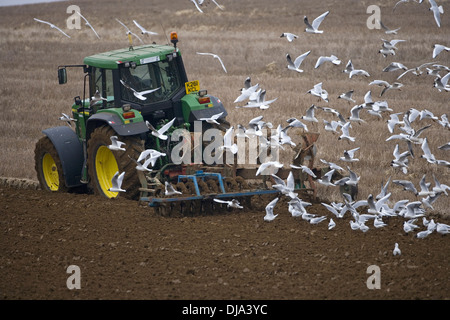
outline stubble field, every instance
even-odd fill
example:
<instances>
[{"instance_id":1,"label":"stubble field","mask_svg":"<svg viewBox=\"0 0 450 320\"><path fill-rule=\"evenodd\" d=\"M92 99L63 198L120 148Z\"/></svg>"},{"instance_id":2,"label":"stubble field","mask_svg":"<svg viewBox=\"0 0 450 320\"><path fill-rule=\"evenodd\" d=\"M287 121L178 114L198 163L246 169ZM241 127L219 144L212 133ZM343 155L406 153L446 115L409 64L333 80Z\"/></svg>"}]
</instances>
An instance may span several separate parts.
<instances>
[{"instance_id":1,"label":"stubble field","mask_svg":"<svg viewBox=\"0 0 450 320\"><path fill-rule=\"evenodd\" d=\"M362 1L223 1L224 11L209 3L199 13L191 1L139 1L79 1L77 5L99 34L99 40L86 25L72 31L66 28L68 2L0 8L1 69L0 176L36 180L33 156L34 146L45 128L62 125L58 119L62 112L68 113L74 97L82 94L82 73L70 72L68 84L59 87L56 76L57 65L80 64L86 55L128 46L128 38L115 17L137 32L132 24L133 18L160 35L144 38L144 42L166 43L166 34L177 30L189 80L200 80L200 86L223 101L232 125L244 124L261 113L266 121L285 126L288 118L301 117L312 104L335 108L347 118L353 105L364 103L364 95L371 89L373 100L386 100L392 110L376 117L363 110L360 115L366 122L352 124L350 131L356 142L348 142L325 130L322 121L334 119L332 115L317 110L318 124L307 123L310 130L319 132L317 158L338 163L343 151L359 147L357 157L361 160L348 165L361 176L358 199L378 194L381 186L389 178L411 180L417 187L424 174L434 187L433 174L445 185L449 180L449 167L430 163L423 159L421 145L413 145L416 157L411 159L406 174L391 167L395 144L406 152L406 145L398 141L384 141L391 135L386 123L391 113L403 113L412 108L430 111L439 118L449 111L449 93L436 91L432 76L407 74L399 80L404 86L401 91L392 90L380 97L381 88L368 83L376 78L393 83L402 71L382 72L394 60L412 68L428 62L450 65L450 53L444 52L432 59L432 46L437 43L449 46L450 21L446 12L442 16L441 29L436 26L427 2L401 4L392 12L395 1L366 2ZM403 231L401 217L386 218L387 227L377 229L371 226L367 233L350 229L350 215L336 221L336 229L328 230L326 221L316 226L290 216L285 203L277 205L278 218L270 223L263 222L264 210L234 210L227 213L181 218L165 218L155 215L151 209L125 199L105 200L91 195L55 194L3 185L1 189L1 225L0 298L5 299L350 299L449 299L449 238L435 232L423 240ZM247 76L267 90L266 99L279 98L266 110L236 110L234 102ZM431 124L423 133L436 159L449 161L448 152L437 148L450 140L450 131L431 119L416 119L412 124L416 130ZM387 35L381 30L370 30L366 23L371 14L366 13L368 5L379 5L383 22L391 28L401 28L397 35ZM426 218L449 224L449 197L442 194L427 212ZM329 14L321 25L324 34L313 35L304 33L303 15L311 19L328 10ZM79 265L82 273L82 289L69 291L66 286L68 265ZM294 57L311 50L304 62L302 74L286 70L286 53ZM367 267L378 265L381 271L381 288L373 290L367 288ZM318 196L323 202L343 201L337 188L318 185ZM395 56L384 57L378 52L383 39L406 39L398 44ZM329 103L305 93L320 81L329 94ZM367 70L371 77L349 77L343 70L349 59L355 67ZM412 194L391 183L392 203L402 199L417 200ZM341 61L340 65L325 64L315 70L317 57L335 54ZM32 18L50 21L65 30L71 38L36 22ZM194 53L213 52L220 56L228 69L225 74L217 61ZM339 94L354 89L355 104L336 98ZM335 218L319 203L314 203L310 212ZM279 35L284 32L294 32L300 37L291 43ZM402 250L402 256L392 256L396 241ZM449 1L440 1L445 10L450 10ZM420 231L425 228L419 220Z\"/></svg>"}]
</instances>

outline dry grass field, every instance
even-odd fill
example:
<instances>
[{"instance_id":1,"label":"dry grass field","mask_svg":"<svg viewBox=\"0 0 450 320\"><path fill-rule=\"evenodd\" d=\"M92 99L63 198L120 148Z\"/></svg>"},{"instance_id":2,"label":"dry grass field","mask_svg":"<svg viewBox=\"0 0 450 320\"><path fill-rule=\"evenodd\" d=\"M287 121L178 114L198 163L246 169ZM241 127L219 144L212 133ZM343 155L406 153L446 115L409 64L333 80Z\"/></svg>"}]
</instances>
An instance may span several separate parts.
<instances>
[{"instance_id":1,"label":"dry grass field","mask_svg":"<svg viewBox=\"0 0 450 320\"><path fill-rule=\"evenodd\" d=\"M141 36L145 43L166 43L168 34L176 30L189 79L199 80L202 88L221 99L229 114L228 119L232 125L242 124L259 115L276 126L285 126L289 117L301 118L311 105L334 108L347 118L352 107L364 103L364 96L370 89L374 100L386 100L393 111L383 112L381 118L362 110L360 114L365 123L353 123L350 133L357 141L338 140L339 135L324 130L323 120L334 120L334 116L319 110L315 113L320 123L307 123L309 130L319 132L317 158L335 162L345 168L346 164L338 160L345 150L361 147L355 156L361 160L347 165L360 176L358 199L379 194L381 185L389 179L410 180L418 187L423 174L434 187L433 174L443 184L450 185L449 166L428 163L423 157L421 145L413 144L415 157L411 158L407 174L390 167L396 143L402 152L407 150L406 143L399 140L386 141L391 135L386 124L392 113L404 113L412 108L431 111L440 121L442 115L450 113L450 92L439 92L433 85L434 78L426 73L417 76L409 72L398 81L404 85L401 91L391 89L380 98L381 87L368 84L374 80L383 80L393 83L402 71L382 72L392 62L401 62L410 69L429 62L450 66L450 52L443 51L436 59L432 57L434 43L450 46L450 0L438 0L444 8L441 27L437 27L427 1L402 3L393 11L396 1L228 0L218 0L224 11L206 0L201 14L190 0L162 1L158 0L102 1L78 0L76 4L101 37L96 38L91 29L83 24L79 30L68 30L66 24L68 2L10 7L0 7L0 151L0 176L36 180L34 165L34 146L46 128L61 125L60 114L70 112L74 96L83 95L83 74L75 69L68 70L68 84L60 86L57 80L57 66L82 63L84 57L96 53L129 46L125 30L115 19L119 19L135 32L139 31L132 23L133 18L149 30L160 33L155 36ZM360 251L369 251L367 260L352 255L350 245L337 253L328 248L323 257L314 255L314 249L299 245L298 249L311 262L324 259L331 266L334 257L342 258L349 270L355 267L354 261L365 263L375 256L380 264L385 263L399 275L387 280L392 287L371 295L366 288L354 291L356 279L342 283L337 290L320 291L325 285L319 276L332 277L330 273L312 276L301 292L283 290L283 283L289 281L294 262L277 255L277 247L271 248L266 261L255 260L256 264L268 265L274 255L280 271L275 280L260 270L270 281L270 293L261 290L260 281L243 286L238 275L249 278L220 255L220 245L214 244L213 260L222 266L210 265L210 256L199 249L205 264L191 270L193 283L202 283L198 275L203 271L211 278L203 287L186 288L174 289L178 270L167 268L171 272L166 284L146 295L145 282L139 282L131 293L114 292L114 287L102 287L95 280L89 284L95 287L93 298L132 299L227 299L231 298L294 299L365 298L448 299L448 281L441 292L428 291L418 286L409 294L413 282L423 276L417 274L425 267L413 259L439 259L448 270L448 256L428 252L424 242L419 244L421 253L400 262L401 270L386 249L375 247L374 240L360 246ZM228 232L223 241L234 255L229 241L248 245L249 250L238 259L252 257L250 251L261 245L261 236L270 228L252 221L260 218L261 213L254 213L240 222L237 215L219 220L208 218L202 221L214 229L205 235L210 238L217 232ZM417 130L431 124L419 137L426 138L436 159L450 161L450 151L437 149L450 141L450 131L435 120L417 118L411 125ZM247 77L267 91L266 99L278 98L267 110L251 109L237 109L234 102ZM31 298L43 299L64 298L92 298L84 292L74 296L61 289L40 295L37 291L21 295L20 281L11 274L9 280L20 283L0 299ZM400 28L397 35L385 34L383 30L369 29L366 22L370 16L366 11L370 5L380 6L382 22L391 28ZM174 235L162 228L156 235L142 230L143 234L160 242L153 253L165 262L164 240L183 239L188 236L182 231ZM305 34L303 19L305 15L311 20L328 10L329 14L320 26L323 34ZM449 219L450 198L442 194L427 212ZM237 233L246 234L245 229L218 231L221 222L251 225L253 239L233 238ZM107 273L124 267L120 263L128 250L122 241L118 248L123 255L113 258L114 265L104 264L99 276L106 280ZM310 50L302 65L303 74L287 70L286 53L295 57ZM338 189L318 184L318 196L325 201L343 201ZM382 40L402 39L394 56L383 57L379 52ZM391 182L389 189L392 201L420 199ZM288 222L282 222L276 232L284 248L290 248L286 236L298 235ZM320 81L329 94L329 102L320 101L306 92ZM318 246L325 237L308 227L297 236ZM367 70L371 77L354 76L351 80L343 71L349 59L359 69ZM224 268L234 269L234 273L229 287L218 287L216 278ZM341 60L341 65L326 64L314 69L317 58L333 54ZM18 210L16 217L31 213L14 206L14 196L23 200L29 196L14 192L6 197L9 207ZM111 253L112 240L99 239L94 246L106 256ZM70 35L70 39L48 26L34 22L33 17L52 22ZM87 217L81 214L67 222L82 229L89 224ZM164 221L153 217L150 223L140 210L132 215L147 226ZM200 56L195 52L213 52L221 57L228 72L223 71L218 61L210 57ZM353 89L355 104L337 98L340 94ZM78 196L71 200L74 207L93 211ZM199 220L180 219L172 222L181 227L191 222L193 228ZM285 31L299 36L292 43L279 36ZM431 239L434 249L447 242L448 238ZM48 207L64 205L64 198L54 198ZM161 277L165 271L163 265L151 265ZM40 199L31 197L34 205L46 206ZM57 263L64 265L71 262L65 255ZM417 242L410 238L407 243L410 251ZM98 230L87 228L93 237L99 236ZM437 288L440 277L431 280L433 288ZM394 245L384 238L379 240L386 246ZM202 294L208 288L215 289L211 295ZM144 265L154 263L139 257ZM110 226L103 231L116 230L117 226ZM281 161L289 165L289 158L283 157ZM189 243L178 240L180 248ZM75 234L67 242L79 240ZM28 235L28 241L39 235ZM119 202L123 209L129 204ZM397 125L395 133L402 133ZM75 211L66 204L65 209Z\"/></svg>"},{"instance_id":2,"label":"dry grass field","mask_svg":"<svg viewBox=\"0 0 450 320\"><path fill-rule=\"evenodd\" d=\"M332 120L334 116L317 110L318 124L308 124L311 131L319 131L318 158L337 163L343 151L360 147L356 157L361 160L350 167L361 176L359 187L361 199L378 192L381 184L389 178L410 180L417 185L423 174L427 173L427 181L433 183L432 173L444 184L449 180L448 167L431 164L421 157L421 145L413 145L417 158L411 159L407 175L390 167L395 144L399 143L401 153L406 150L406 144L397 140L385 141L390 135L386 123L390 113L404 113L410 108L431 110L438 118L449 111L449 93L437 91L433 86L433 77L425 74L418 76L408 73L399 80L404 86L401 91L391 90L379 98L382 88L368 83L376 78L393 83L402 71L386 72L381 71L392 62L400 62L411 69L429 61L449 66L450 54L445 51L432 60L432 46L437 43L448 46L450 22L447 14L442 15L442 26L438 29L427 2L401 4L393 11L395 1L302 1L300 6L297 1L223 1L224 11L205 0L204 14L197 11L191 1L127 1L126 11L120 1L78 1L81 11L101 37L97 39L91 29L83 24L80 29L69 30L66 25L68 2L0 8L1 76L0 82L2 115L0 119L1 176L35 179L33 156L34 144L42 135L40 130L62 124L58 119L62 112L69 112L73 97L82 94L82 73L73 69L69 74L69 83L63 86L57 85L56 70L59 64L81 64L84 56L128 45L125 29L114 19L120 19L135 32L139 31L131 20L135 19L159 35L143 37L144 42L166 43L169 31L177 31L189 78L200 80L201 86L222 100L229 114L229 120L233 125L246 123L255 116L264 115L264 120L285 126L287 118L294 117L300 118L312 104L335 108L347 118L353 105L364 103L364 95L371 89L373 100L386 100L393 111L384 113L381 119L363 110L360 114L366 123L353 125L349 134L357 138L355 142L339 141L338 136L324 130L323 119ZM266 99L279 98L268 110L236 109L233 102L248 75L266 91ZM435 121L426 119L412 123L416 130L426 125L432 124L421 136L427 138L431 149L437 159L449 160L448 152L436 148L450 141L450 132ZM385 34L383 30L369 29L366 24L370 16L366 11L369 5L378 5L381 10L381 20L392 29L401 28L396 36ZM324 34L308 34L304 32L303 16L307 15L310 20L329 9L329 14L321 25ZM301 65L305 73L298 73L287 70L285 54L289 53L294 58L310 49L310 54ZM377 51L381 48L382 40L402 39L407 41L397 44L396 55L384 57ZM320 81L329 94L329 104L305 93ZM355 76L350 79L347 74L342 72L348 60L352 61L356 69L369 71L370 77ZM317 57L335 55L342 61L340 65L325 64L314 70ZM335 188L319 187L319 196L330 201L338 200L340 196ZM218 61L210 57L196 55L196 51L217 53L225 63L228 73L223 72ZM70 35L70 39L48 26L34 22L33 17L52 22ZM442 197L435 204L435 210L445 214L449 204L448 197ZM355 104L337 98L338 94L354 89ZM391 185L392 199L410 198L409 194ZM279 35L284 32L296 33L300 37L291 43ZM449 1L440 1L445 7Z\"/></svg>"}]
</instances>

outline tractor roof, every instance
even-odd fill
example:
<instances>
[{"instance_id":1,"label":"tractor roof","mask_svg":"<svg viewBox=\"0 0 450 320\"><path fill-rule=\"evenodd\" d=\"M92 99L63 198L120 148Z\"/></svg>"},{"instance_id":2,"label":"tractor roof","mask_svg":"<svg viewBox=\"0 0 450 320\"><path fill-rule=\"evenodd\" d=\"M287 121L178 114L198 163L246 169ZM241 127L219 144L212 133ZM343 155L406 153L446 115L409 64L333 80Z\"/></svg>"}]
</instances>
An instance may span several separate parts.
<instances>
[{"instance_id":1,"label":"tractor roof","mask_svg":"<svg viewBox=\"0 0 450 320\"><path fill-rule=\"evenodd\" d=\"M130 61L135 62L137 65L155 61L165 60L167 55L174 52L174 47L167 45L158 45L153 44L149 45L144 45L131 48L126 48L114 50L85 57L83 63L90 66L108 69L117 69L119 64L123 62ZM176 48L176 50L178 55L181 53Z\"/></svg>"}]
</instances>

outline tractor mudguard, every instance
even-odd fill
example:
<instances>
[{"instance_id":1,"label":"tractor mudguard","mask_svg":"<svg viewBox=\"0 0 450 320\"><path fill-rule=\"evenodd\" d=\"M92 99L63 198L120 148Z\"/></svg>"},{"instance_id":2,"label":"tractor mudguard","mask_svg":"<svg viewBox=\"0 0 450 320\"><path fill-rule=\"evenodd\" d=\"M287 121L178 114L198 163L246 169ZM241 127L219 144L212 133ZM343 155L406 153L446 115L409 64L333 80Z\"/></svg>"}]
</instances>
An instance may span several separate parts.
<instances>
[{"instance_id":1,"label":"tractor mudguard","mask_svg":"<svg viewBox=\"0 0 450 320\"><path fill-rule=\"evenodd\" d=\"M84 160L83 155L83 150L82 145L74 131L66 126L50 128L42 131L51 141L57 151L63 170L66 186L70 188L80 186L82 185L81 180L82 169Z\"/></svg>"},{"instance_id":2,"label":"tractor mudguard","mask_svg":"<svg viewBox=\"0 0 450 320\"><path fill-rule=\"evenodd\" d=\"M99 126L99 122L109 125L118 135L123 136L128 136L141 134L149 131L148 127L144 121L134 122L123 124L121 119L116 115L112 113L103 112L101 113L97 113L93 115L88 119L87 124L87 137L89 137L90 133L97 127Z\"/></svg>"},{"instance_id":3,"label":"tractor mudguard","mask_svg":"<svg viewBox=\"0 0 450 320\"><path fill-rule=\"evenodd\" d=\"M191 112L189 116L189 122L192 122L198 120L202 118L209 118L214 115L223 112L222 116L219 118L224 118L228 115L226 110L223 105L216 97L210 96L211 101L213 105L212 107L208 107L204 109L196 110L191 110Z\"/></svg>"}]
</instances>

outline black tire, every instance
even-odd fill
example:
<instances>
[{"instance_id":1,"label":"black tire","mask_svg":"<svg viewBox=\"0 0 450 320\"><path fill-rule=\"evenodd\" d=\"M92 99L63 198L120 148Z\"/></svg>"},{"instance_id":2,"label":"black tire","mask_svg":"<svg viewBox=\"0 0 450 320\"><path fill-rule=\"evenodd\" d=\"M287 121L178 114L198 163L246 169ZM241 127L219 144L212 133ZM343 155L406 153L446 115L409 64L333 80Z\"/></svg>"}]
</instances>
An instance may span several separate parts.
<instances>
[{"instance_id":1,"label":"black tire","mask_svg":"<svg viewBox=\"0 0 450 320\"><path fill-rule=\"evenodd\" d=\"M38 141L35 147L35 168L41 189L51 192L68 192L69 188L65 184L65 179L61 162L55 147L49 138L45 136Z\"/></svg>"},{"instance_id":2,"label":"black tire","mask_svg":"<svg viewBox=\"0 0 450 320\"><path fill-rule=\"evenodd\" d=\"M102 126L95 129L88 140L87 155L87 161L89 180L89 189L95 194L104 196L108 198L112 198L112 195L107 195L102 188L97 175L96 162L97 153L101 147L106 147L111 144L110 136L117 136L119 141L126 143L123 147L127 150L125 151L118 150L111 151L117 163L119 173L125 172L122 187L127 192L120 192L119 195L127 199L138 200L140 195L139 187L141 187L136 168L136 164L133 160L137 160L140 154L144 149L144 142L137 136L119 136L110 126Z\"/></svg>"}]
</instances>

